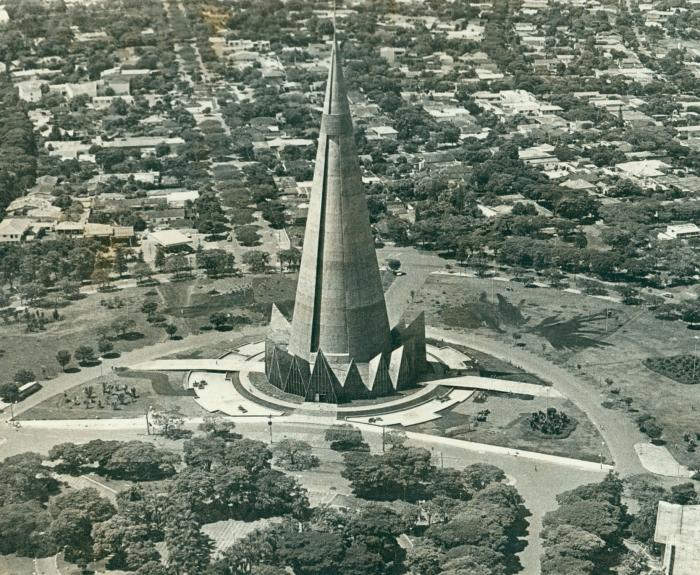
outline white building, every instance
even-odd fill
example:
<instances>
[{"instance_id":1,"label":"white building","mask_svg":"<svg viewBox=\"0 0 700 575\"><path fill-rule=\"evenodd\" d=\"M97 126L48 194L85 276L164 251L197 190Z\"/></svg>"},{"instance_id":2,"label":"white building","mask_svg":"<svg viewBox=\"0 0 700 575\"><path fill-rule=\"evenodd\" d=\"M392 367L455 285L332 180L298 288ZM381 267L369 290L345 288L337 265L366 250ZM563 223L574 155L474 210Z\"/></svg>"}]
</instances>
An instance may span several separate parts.
<instances>
[{"instance_id":1,"label":"white building","mask_svg":"<svg viewBox=\"0 0 700 575\"><path fill-rule=\"evenodd\" d=\"M688 224L671 225L667 226L666 232L660 232L657 236L659 240L666 240L687 239L700 237L700 227L693 223L686 223Z\"/></svg>"},{"instance_id":2,"label":"white building","mask_svg":"<svg viewBox=\"0 0 700 575\"><path fill-rule=\"evenodd\" d=\"M700 509L700 505L679 505L661 501L658 507L654 541L665 546L663 563L665 575L697 575L700 571Z\"/></svg>"}]
</instances>

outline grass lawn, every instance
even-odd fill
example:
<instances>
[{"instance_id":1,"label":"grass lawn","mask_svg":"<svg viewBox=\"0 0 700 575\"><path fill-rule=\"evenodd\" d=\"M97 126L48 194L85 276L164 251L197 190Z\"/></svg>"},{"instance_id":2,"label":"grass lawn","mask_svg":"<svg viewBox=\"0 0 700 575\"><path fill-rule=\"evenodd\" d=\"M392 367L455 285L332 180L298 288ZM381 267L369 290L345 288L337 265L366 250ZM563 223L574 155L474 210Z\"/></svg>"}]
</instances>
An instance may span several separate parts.
<instances>
[{"instance_id":1,"label":"grass lawn","mask_svg":"<svg viewBox=\"0 0 700 575\"><path fill-rule=\"evenodd\" d=\"M580 410L569 401L561 398L550 399L539 397L531 399L524 399L498 394L490 394L485 402L466 401L442 413L443 418L408 428L413 431L495 445L593 461L600 461L602 439L593 425ZM531 432L522 421L533 411L546 410L547 406L566 412L571 418L577 421L576 427L568 437L556 438L541 437ZM487 409L491 411L486 422L476 422L477 412ZM606 461L610 460L606 447L603 454Z\"/></svg>"},{"instance_id":2,"label":"grass lawn","mask_svg":"<svg viewBox=\"0 0 700 575\"><path fill-rule=\"evenodd\" d=\"M33 558L22 557L18 557L15 555L0 555L0 572L4 575L30 575L35 573Z\"/></svg>"},{"instance_id":3,"label":"grass lawn","mask_svg":"<svg viewBox=\"0 0 700 575\"><path fill-rule=\"evenodd\" d=\"M267 323L271 302L277 302L291 313L296 285L296 274L277 274L211 280L207 278L143 287L122 289L114 292L91 294L60 309L61 321L48 323L44 332L26 332L23 323L0 325L0 381L10 381L19 369L31 369L38 379L45 380L55 376L62 370L56 359L56 352L64 349L72 352L81 345L91 345L97 354L98 328L111 325L116 319L129 318L136 323L127 337L111 336L115 352L129 351L161 341L167 337L162 327L151 325L140 310L144 301L155 301L159 307L158 313L165 315L167 321L177 325L180 338L199 331L213 312L222 311L244 318L249 323L262 325ZM123 306L111 309L99 302L114 301L114 297L122 300ZM48 317L53 309L42 309ZM68 366L75 367L75 361Z\"/></svg>"},{"instance_id":4,"label":"grass lawn","mask_svg":"<svg viewBox=\"0 0 700 575\"><path fill-rule=\"evenodd\" d=\"M67 394L51 397L23 414L20 418L26 420L49 419L94 419L125 418L143 416L150 406L166 409L178 407L185 416L203 416L207 414L181 386L185 375L181 372L117 372L102 376L70 390ZM136 389L136 397L128 397L129 403L124 404L116 403L116 410L111 404L111 399L103 393L103 384L126 385L130 391L132 387ZM86 389L92 391L93 401L87 401Z\"/></svg>"},{"instance_id":5,"label":"grass lawn","mask_svg":"<svg viewBox=\"0 0 700 575\"><path fill-rule=\"evenodd\" d=\"M272 302L291 309L296 287L297 274L284 274L274 273L260 276L247 276L213 279L198 279L187 281L157 285L157 289L159 301L166 313L178 318L178 325L182 323L184 333L195 333L209 323L209 317L216 312L224 312L240 318L244 322L255 324L263 324L267 322Z\"/></svg>"},{"instance_id":6,"label":"grass lawn","mask_svg":"<svg viewBox=\"0 0 700 575\"><path fill-rule=\"evenodd\" d=\"M56 360L56 352L64 349L72 352L80 345L91 345L97 354L98 330L99 326L108 326L118 318L128 318L137 322L132 329L133 335L126 338L113 338L115 352L127 351L161 341L166 337L163 329L149 324L140 310L141 305L149 288L128 288L117 292L92 294L58 310L64 319L58 322L47 324L45 331L31 333L24 330L24 324L0 325L0 347L4 352L0 366L0 381L10 380L19 369L31 369L39 379L51 378L60 372L61 368ZM100 304L101 300L112 300L117 295L124 303L124 307L111 309ZM52 310L44 310L49 316Z\"/></svg>"},{"instance_id":7,"label":"grass lawn","mask_svg":"<svg viewBox=\"0 0 700 575\"><path fill-rule=\"evenodd\" d=\"M683 435L687 432L700 432L700 394L692 393L693 387L665 377L647 368L643 363L647 358L671 357L692 352L694 332L687 330L683 322L658 320L653 311L638 306L627 306L602 298L547 288L526 288L520 283L441 275L430 276L409 310L413 312L425 309L427 324L474 330L524 348L566 368L588 382L592 393L602 393L604 400L612 388L619 392L613 397L625 397L631 400L629 413L620 415L633 418L641 412L653 414L664 429L664 439L675 457L687 465L700 465L700 454L686 451ZM453 315L454 310L467 310Z\"/></svg>"}]
</instances>

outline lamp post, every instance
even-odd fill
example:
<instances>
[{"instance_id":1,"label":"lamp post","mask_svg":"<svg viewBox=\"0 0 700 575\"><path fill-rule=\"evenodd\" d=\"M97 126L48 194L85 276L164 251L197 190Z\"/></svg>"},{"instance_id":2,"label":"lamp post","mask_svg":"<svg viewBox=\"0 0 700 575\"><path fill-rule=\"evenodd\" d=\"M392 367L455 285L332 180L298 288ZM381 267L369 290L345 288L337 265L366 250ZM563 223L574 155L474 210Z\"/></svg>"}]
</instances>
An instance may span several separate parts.
<instances>
[{"instance_id":1,"label":"lamp post","mask_svg":"<svg viewBox=\"0 0 700 575\"><path fill-rule=\"evenodd\" d=\"M273 415L269 414L267 423L270 437L270 444L274 443L273 442L272 427L272 416Z\"/></svg>"}]
</instances>

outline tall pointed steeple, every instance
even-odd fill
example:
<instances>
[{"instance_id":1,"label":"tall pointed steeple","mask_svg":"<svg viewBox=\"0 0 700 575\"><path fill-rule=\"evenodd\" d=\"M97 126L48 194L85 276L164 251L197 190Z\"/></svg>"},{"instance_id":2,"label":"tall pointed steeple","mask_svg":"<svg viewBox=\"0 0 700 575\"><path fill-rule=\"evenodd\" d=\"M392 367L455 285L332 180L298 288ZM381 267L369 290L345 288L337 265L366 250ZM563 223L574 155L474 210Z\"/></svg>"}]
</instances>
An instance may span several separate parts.
<instances>
[{"instance_id":1,"label":"tall pointed steeple","mask_svg":"<svg viewBox=\"0 0 700 575\"><path fill-rule=\"evenodd\" d=\"M353 128L339 48L334 34L329 72L320 130L314 177L309 206L297 292L288 349L289 353L313 360L320 350L330 363L368 362L379 354L388 351L391 345L390 329L358 159L354 145Z\"/></svg>"}]
</instances>

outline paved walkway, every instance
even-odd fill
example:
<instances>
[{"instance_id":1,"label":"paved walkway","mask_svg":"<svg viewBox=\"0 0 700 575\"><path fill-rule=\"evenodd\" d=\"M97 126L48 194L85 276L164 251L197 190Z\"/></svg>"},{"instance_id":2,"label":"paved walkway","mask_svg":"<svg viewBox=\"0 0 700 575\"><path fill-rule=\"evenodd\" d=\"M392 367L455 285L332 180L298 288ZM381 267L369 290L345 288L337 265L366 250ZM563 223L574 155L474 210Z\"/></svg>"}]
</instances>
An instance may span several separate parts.
<instances>
[{"instance_id":1,"label":"paved walkway","mask_svg":"<svg viewBox=\"0 0 700 575\"><path fill-rule=\"evenodd\" d=\"M635 445L636 452L639 457L642 464L647 470L655 474L671 477L691 478L695 473L678 462L675 459L665 446L658 446L648 443L639 443Z\"/></svg>"},{"instance_id":2,"label":"paved walkway","mask_svg":"<svg viewBox=\"0 0 700 575\"><path fill-rule=\"evenodd\" d=\"M625 416L616 411L606 409L601 406L602 396L597 392L592 392L589 383L560 367L527 351L480 334L466 333L430 327L426 329L428 337L451 343L463 345L484 353L503 359L553 384L554 388L580 408L600 432L608 447L615 463L616 470L623 476L647 472L636 453L635 444L644 442L645 438L633 423Z\"/></svg>"},{"instance_id":3,"label":"paved walkway","mask_svg":"<svg viewBox=\"0 0 700 575\"><path fill-rule=\"evenodd\" d=\"M253 402L239 394L230 380L226 376L226 372L206 372L194 371L189 375L188 387L192 387L195 382L206 382L205 387L195 389L197 403L210 412L219 412L231 416L244 415L255 416L282 415L281 411L273 410Z\"/></svg>"},{"instance_id":4,"label":"paved walkway","mask_svg":"<svg viewBox=\"0 0 700 575\"><path fill-rule=\"evenodd\" d=\"M449 378L431 381L429 385L439 385L456 388L467 389L474 389L494 391L506 393L528 395L539 397L562 398L562 394L551 386L547 386L499 379L474 376L457 376L459 377Z\"/></svg>"},{"instance_id":5,"label":"paved walkway","mask_svg":"<svg viewBox=\"0 0 700 575\"><path fill-rule=\"evenodd\" d=\"M375 421L380 425L388 426L399 425L406 427L417 425L440 418L441 416L440 412L465 401L474 393L472 390L455 390L450 393L448 397L441 399L436 398L420 405L408 408L404 410L368 416L358 417L348 417L346 421L364 423L370 423L370 420Z\"/></svg>"},{"instance_id":6,"label":"paved walkway","mask_svg":"<svg viewBox=\"0 0 700 575\"><path fill-rule=\"evenodd\" d=\"M217 372L236 372L243 371L264 373L265 367L263 362L248 361L246 357L230 354L219 359L161 359L148 361L136 364L120 362L120 364L133 370L142 371L184 371Z\"/></svg>"}]
</instances>

